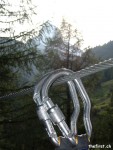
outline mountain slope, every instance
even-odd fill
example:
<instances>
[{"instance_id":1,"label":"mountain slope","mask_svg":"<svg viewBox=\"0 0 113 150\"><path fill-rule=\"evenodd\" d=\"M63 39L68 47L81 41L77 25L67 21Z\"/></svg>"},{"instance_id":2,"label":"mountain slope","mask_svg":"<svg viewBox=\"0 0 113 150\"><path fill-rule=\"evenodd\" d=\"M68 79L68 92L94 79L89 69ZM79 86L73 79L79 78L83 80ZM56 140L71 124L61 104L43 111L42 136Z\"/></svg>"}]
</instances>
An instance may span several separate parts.
<instances>
[{"instance_id":1,"label":"mountain slope","mask_svg":"<svg viewBox=\"0 0 113 150\"><path fill-rule=\"evenodd\" d=\"M92 51L95 55L95 56L100 58L105 59L113 58L113 41L112 41L108 42L108 43L101 46L97 46L92 49Z\"/></svg>"}]
</instances>

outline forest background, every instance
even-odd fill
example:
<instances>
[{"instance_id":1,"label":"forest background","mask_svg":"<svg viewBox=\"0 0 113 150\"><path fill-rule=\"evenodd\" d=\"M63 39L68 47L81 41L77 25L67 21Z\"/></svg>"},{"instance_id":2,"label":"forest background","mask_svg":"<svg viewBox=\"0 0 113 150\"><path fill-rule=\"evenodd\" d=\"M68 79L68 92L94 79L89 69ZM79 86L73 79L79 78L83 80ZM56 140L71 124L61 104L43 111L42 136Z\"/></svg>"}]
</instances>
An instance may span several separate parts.
<instances>
[{"instance_id":1,"label":"forest background","mask_svg":"<svg viewBox=\"0 0 113 150\"><path fill-rule=\"evenodd\" d=\"M113 40L102 46L98 46L94 48L89 47L81 50L81 46L83 42L82 36L76 27L74 27L64 18L63 18L59 29L53 25L48 21L34 27L33 24L29 30L21 26L23 26L27 21L31 26L32 22L32 15L36 15L35 8L30 1L20 1L18 4L18 9L12 9L12 4L5 0L1 0L0 9L0 22L1 26L0 31L1 36L0 37L0 96L19 91L25 89L33 87L44 74L53 70L60 68L67 68L72 70L77 71L109 58L113 56ZM48 150L54 148L40 122L37 117L36 110L36 106L33 100L33 93L29 93L20 97L19 97L4 99L0 99L0 150L42 150L46 148ZM91 144L102 144L109 145L109 144L113 147L113 88L113 68L88 76L82 79L84 85L91 100L92 107L91 112L91 118L93 129L91 140ZM60 85L51 89L50 94L55 103L57 103L65 114L68 125L73 108L67 89L64 85ZM78 123L78 128L79 134L85 133L85 131L82 119L82 111ZM18 23L21 27L17 34L15 27ZM81 106L83 108L82 103Z\"/></svg>"}]
</instances>

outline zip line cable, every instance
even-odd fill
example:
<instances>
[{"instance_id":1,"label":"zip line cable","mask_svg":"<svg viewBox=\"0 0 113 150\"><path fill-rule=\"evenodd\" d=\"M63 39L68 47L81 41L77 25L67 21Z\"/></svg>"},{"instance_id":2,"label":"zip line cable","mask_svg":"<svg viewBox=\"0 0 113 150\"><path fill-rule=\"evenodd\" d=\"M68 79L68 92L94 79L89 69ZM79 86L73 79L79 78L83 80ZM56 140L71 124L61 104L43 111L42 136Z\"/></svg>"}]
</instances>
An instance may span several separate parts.
<instances>
[{"instance_id":1,"label":"zip line cable","mask_svg":"<svg viewBox=\"0 0 113 150\"><path fill-rule=\"evenodd\" d=\"M59 74L54 74L57 76L50 76L50 79L46 81L48 81L45 85L45 87L47 87L41 91L43 96L44 94L45 98L48 96L47 93L48 87L50 87L49 84L54 86L55 85L59 85L62 83L66 83L64 82L70 81L75 79L75 82L78 87L79 90L83 92L84 93L80 96L83 96L83 100L89 96L86 95L88 94L83 91L85 91L83 86L80 85L82 85L80 81L82 81L79 79L87 76L98 72L109 68L113 67L113 58L104 61L89 67L84 68L86 69L82 69L79 71L74 72L71 74L70 72L68 75L64 73L66 69L65 68L63 74L61 73L63 72L56 72ZM63 133L64 137L69 137L72 141L73 139L73 135L72 133L72 137L68 136L71 133L70 130L68 132L68 128L69 127L65 126L65 119L61 120L63 115L60 112L54 104L52 104L52 100L51 102L50 99L47 101L49 108L49 110L52 110L51 116L52 117L56 118L51 121L53 121L53 123L56 123L60 126L60 123L62 123L62 127L64 128L60 128L62 133ZM24 116L28 113L26 112L24 113L12 118L12 119L0 121L0 125L8 124L13 123L14 125L16 124L18 125L26 122L30 120L34 120L38 117L35 115L34 115L25 119L25 118L21 117ZM13 93L9 93L8 95L1 96L0 98L1 102L3 100L7 100L7 99L11 100L11 98L13 98L21 96L28 94L33 93L34 89L35 89L35 85L32 85L34 86L25 89L25 88L19 91ZM90 115L90 110L86 107L83 107L87 110L89 110L85 113L86 117L85 118L88 123L86 125L84 121L84 124L86 128L86 132L89 137L91 136L91 132L92 128L90 121L90 116L89 119L87 113L88 111ZM52 136L50 137L54 140L53 141L57 139L57 133L55 138ZM0 136L0 140L3 140L3 138L7 138L7 136L6 136L2 138ZM44 105L40 105L40 110L45 107L41 107ZM47 124L48 126L46 127L52 127L51 124ZM86 105L84 104L84 106L89 105L88 106L88 107L91 105L87 104L87 101L86 101ZM54 134L51 131L49 135L53 135ZM41 87L41 83L38 88L40 89ZM59 77L58 80L55 81L56 78ZM54 111L55 113L55 115L52 114ZM40 115L39 117L41 116L43 120L43 116ZM48 116L47 120L50 121ZM60 77L62 75L64 76L62 77ZM75 139L74 137L74 141L75 143ZM48 72L46 75L49 74ZM54 117L58 116L57 118ZM54 79L52 81L51 79ZM47 121L45 120L44 120L45 122ZM14 136L14 135L15 134L11 135ZM44 111L39 111L42 112ZM48 114L50 115L49 112ZM77 83L76 81L77 79ZM82 102L84 103L84 101ZM58 117L58 121L57 119ZM54 131L53 129L52 131ZM74 133L76 132L72 132ZM59 115L56 115L57 114Z\"/></svg>"},{"instance_id":2,"label":"zip line cable","mask_svg":"<svg viewBox=\"0 0 113 150\"><path fill-rule=\"evenodd\" d=\"M3 100L13 98L22 96L33 92L34 88L34 85L33 87L27 88L20 91L8 94L0 97L0 100Z\"/></svg>"},{"instance_id":3,"label":"zip line cable","mask_svg":"<svg viewBox=\"0 0 113 150\"><path fill-rule=\"evenodd\" d=\"M76 77L82 78L87 76L90 75L91 75L100 71L102 71L109 68L113 67L113 58L111 58L102 62L100 62L97 64L93 65L89 67L84 68L86 69L82 69L79 71L77 71L68 76L69 75L59 78L53 85L53 86L56 85L60 85L58 84L64 83L68 81L74 80ZM11 93L7 95L2 96L1 95L0 100L6 100L12 98L19 97L25 95L29 93L31 93L35 90L34 89L35 84L33 87L27 88L17 92Z\"/></svg>"}]
</instances>

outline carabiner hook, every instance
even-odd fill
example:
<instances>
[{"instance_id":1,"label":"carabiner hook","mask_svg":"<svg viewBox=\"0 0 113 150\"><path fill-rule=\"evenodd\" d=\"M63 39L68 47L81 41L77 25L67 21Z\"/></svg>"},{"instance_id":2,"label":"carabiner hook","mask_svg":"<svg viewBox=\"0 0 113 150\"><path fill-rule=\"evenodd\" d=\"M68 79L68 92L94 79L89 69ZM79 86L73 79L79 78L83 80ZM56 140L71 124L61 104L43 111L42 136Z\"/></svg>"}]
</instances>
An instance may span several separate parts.
<instances>
[{"instance_id":1,"label":"carabiner hook","mask_svg":"<svg viewBox=\"0 0 113 150\"><path fill-rule=\"evenodd\" d=\"M54 72L49 72L51 73L48 73L41 78L39 82L35 87L34 95L33 98L34 100L37 105L37 114L39 118L43 123L47 132L53 143L57 146L59 146L59 143L58 138L53 126L52 122L46 109L43 103L42 104L41 94L40 92L43 84L48 76Z\"/></svg>"},{"instance_id":2,"label":"carabiner hook","mask_svg":"<svg viewBox=\"0 0 113 150\"><path fill-rule=\"evenodd\" d=\"M50 76L49 77L44 84L42 90L42 96L43 96L42 98L43 102L47 107L48 112L52 121L53 121L53 123L57 125L61 131L64 137L69 138L71 142L75 143L75 140L73 135L71 131L68 127L65 121L65 118L58 106L53 104L53 102L51 100L48 96L48 91L50 87L54 82L56 80L60 77L62 76L69 75L71 74L69 70L64 69L64 70L57 73L55 73ZM76 92L74 85L75 84L71 81L68 81L68 82L70 89L72 97L73 98L74 98L76 97L76 100L75 102L75 99L73 100L74 104L77 108L78 111L74 111L74 114L77 113L75 114L77 115L72 115L74 116L71 118L75 118L75 117L78 118L79 113L78 113L80 108L79 106L79 102L77 98ZM77 134L77 130L75 129L76 125L76 123L77 119L76 119L74 120L76 121L72 121L72 126L76 132ZM73 127L73 125L75 122L75 127ZM77 105L76 105L76 101L78 102L77 103Z\"/></svg>"},{"instance_id":3,"label":"carabiner hook","mask_svg":"<svg viewBox=\"0 0 113 150\"><path fill-rule=\"evenodd\" d=\"M76 92L75 86L73 82L71 81L66 82L68 83L72 99L73 99L74 107L74 111L71 118L71 127L73 132L72 132L74 135L77 134L76 122L77 122L78 117L80 109L79 103ZM39 107L37 108L41 108L42 106L39 105L42 105L41 97L40 93L41 87L48 77L49 76L54 73L54 75L56 71L56 73L62 71L68 72L68 76L70 72L71 74L72 72L73 71L66 69L57 69L59 70L55 71L49 73L45 75L35 87L34 98L34 100L38 106ZM40 112L44 112L45 115L45 113L44 108L40 109L40 111L39 110L39 109L38 110L37 112L40 119L42 118L39 116L42 116ZM55 144L56 145L58 145L58 140L56 137L53 141L53 137L52 140ZM49 125L48 123L46 126ZM55 129L54 132L55 134ZM44 123L44 120L43 121ZM50 133L49 134L50 136Z\"/></svg>"},{"instance_id":4,"label":"carabiner hook","mask_svg":"<svg viewBox=\"0 0 113 150\"><path fill-rule=\"evenodd\" d=\"M77 77L78 78L74 78L76 79L74 80L77 87L79 93L83 102L84 108L84 114L83 118L86 131L89 138L91 137L92 127L92 125L90 119L90 115L91 105L89 97L82 83L81 79Z\"/></svg>"},{"instance_id":5,"label":"carabiner hook","mask_svg":"<svg viewBox=\"0 0 113 150\"><path fill-rule=\"evenodd\" d=\"M38 107L37 112L38 115L40 120L42 120L45 125L47 131L49 136L55 145L57 146L61 145L59 143L59 138L58 138L53 126L53 124L58 126L62 133L64 137L69 139L72 142L70 143L76 144L77 130L77 125L76 127L78 117L80 110L79 100L78 99L75 87L77 87L77 91L78 90L83 102L84 106L84 123L87 134L90 139L92 128L92 127L90 119L90 109L91 107L90 100L81 81L79 77L74 77L76 78L72 81L68 81L67 84L68 84L71 95L71 97L73 101L74 106L74 110L71 117L71 130L70 130L65 121L65 117L59 107L53 103L51 99L48 96L48 92L51 85L60 77L72 74L73 72L70 70L62 68L51 72L45 75L35 87L35 90L33 98L36 103Z\"/></svg>"}]
</instances>

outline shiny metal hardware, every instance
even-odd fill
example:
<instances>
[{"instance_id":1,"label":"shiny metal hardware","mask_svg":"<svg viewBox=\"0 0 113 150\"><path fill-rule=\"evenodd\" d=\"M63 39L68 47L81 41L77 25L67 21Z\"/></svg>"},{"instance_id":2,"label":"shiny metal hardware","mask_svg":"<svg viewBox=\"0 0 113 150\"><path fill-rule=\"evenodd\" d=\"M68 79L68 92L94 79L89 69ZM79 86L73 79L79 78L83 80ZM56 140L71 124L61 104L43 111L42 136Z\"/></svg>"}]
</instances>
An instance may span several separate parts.
<instances>
[{"instance_id":1,"label":"shiny metal hardware","mask_svg":"<svg viewBox=\"0 0 113 150\"><path fill-rule=\"evenodd\" d=\"M80 94L81 98L83 102L84 107L84 111L83 118L86 131L87 134L89 138L91 137L92 127L91 121L90 118L90 113L91 105L89 97L84 87L80 78L77 78L74 80L77 87L78 91Z\"/></svg>"},{"instance_id":2,"label":"shiny metal hardware","mask_svg":"<svg viewBox=\"0 0 113 150\"><path fill-rule=\"evenodd\" d=\"M53 103L51 99L49 98L48 93L49 89L54 82L61 77L71 75L73 72L67 69L62 68L45 75L36 86L35 89L33 98L38 107L37 109L37 113L39 118L43 123L49 136L55 145L58 146L59 144L59 138L58 138L53 126L53 125L57 125L60 130L61 131L63 136L67 138L74 144L76 144L75 139L76 134L77 136L77 120L79 115L80 109L79 101L77 96L76 89L76 87L79 92L83 101L84 107L84 123L87 134L90 138L92 128L90 118L90 109L91 107L89 98L81 81L77 76L73 81L68 81L67 84L68 84L72 100L73 100L74 110L71 117L71 128L70 130L65 121L65 117L59 107Z\"/></svg>"}]
</instances>

